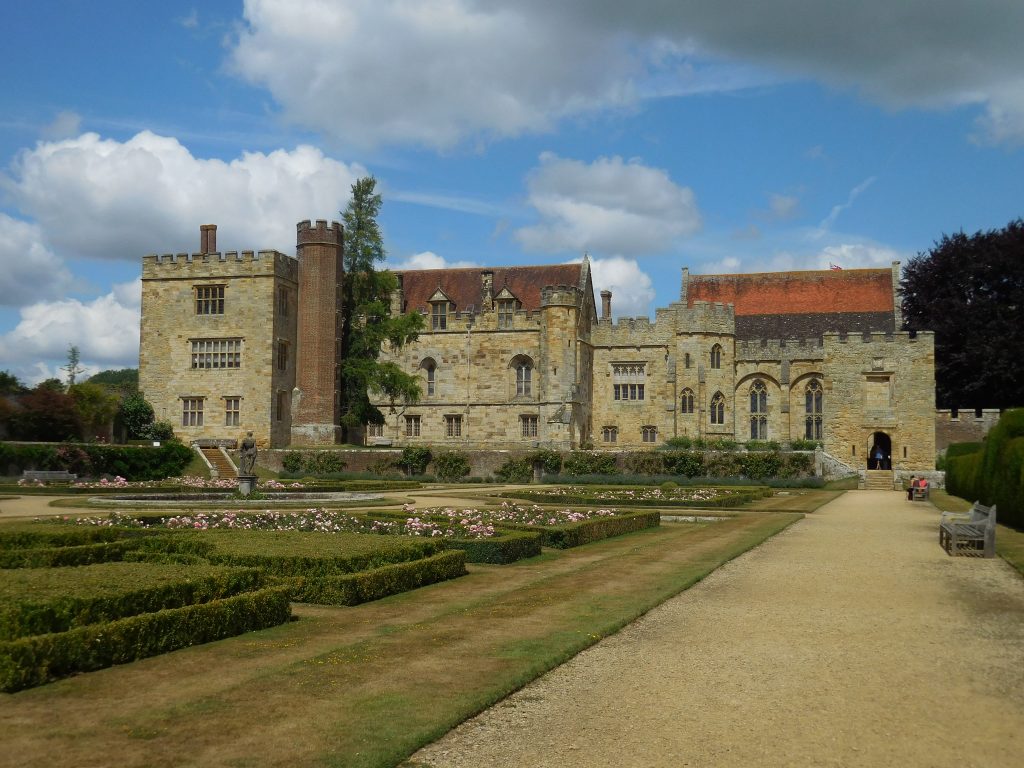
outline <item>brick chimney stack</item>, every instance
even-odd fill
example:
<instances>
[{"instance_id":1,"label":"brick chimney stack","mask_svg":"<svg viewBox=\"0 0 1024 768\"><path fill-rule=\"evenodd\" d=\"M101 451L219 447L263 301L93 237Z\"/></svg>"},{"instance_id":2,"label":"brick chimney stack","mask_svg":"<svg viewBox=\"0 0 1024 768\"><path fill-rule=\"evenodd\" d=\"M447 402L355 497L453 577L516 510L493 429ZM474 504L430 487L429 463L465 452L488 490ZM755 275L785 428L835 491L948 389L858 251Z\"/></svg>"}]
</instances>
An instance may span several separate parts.
<instances>
[{"instance_id":1,"label":"brick chimney stack","mask_svg":"<svg viewBox=\"0 0 1024 768\"><path fill-rule=\"evenodd\" d=\"M217 252L217 225L213 224L200 225L201 244L200 249L201 254L209 254Z\"/></svg>"},{"instance_id":2,"label":"brick chimney stack","mask_svg":"<svg viewBox=\"0 0 1024 768\"><path fill-rule=\"evenodd\" d=\"M608 290L602 290L600 293L602 303L601 318L602 321L611 319L611 303L612 293Z\"/></svg>"}]
</instances>

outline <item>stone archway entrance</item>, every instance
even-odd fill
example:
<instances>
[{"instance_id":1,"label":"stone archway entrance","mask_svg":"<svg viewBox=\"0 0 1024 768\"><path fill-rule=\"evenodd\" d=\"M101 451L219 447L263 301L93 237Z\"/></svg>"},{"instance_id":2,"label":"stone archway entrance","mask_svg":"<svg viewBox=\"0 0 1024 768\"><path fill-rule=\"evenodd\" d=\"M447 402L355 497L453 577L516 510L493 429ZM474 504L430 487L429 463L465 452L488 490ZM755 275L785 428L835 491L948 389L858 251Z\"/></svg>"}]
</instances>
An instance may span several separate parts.
<instances>
[{"instance_id":1,"label":"stone archway entrance","mask_svg":"<svg viewBox=\"0 0 1024 768\"><path fill-rule=\"evenodd\" d=\"M888 434L880 431L873 433L869 440L867 466L868 469L877 469L888 470L892 468L892 463L891 456L892 446L891 439Z\"/></svg>"}]
</instances>

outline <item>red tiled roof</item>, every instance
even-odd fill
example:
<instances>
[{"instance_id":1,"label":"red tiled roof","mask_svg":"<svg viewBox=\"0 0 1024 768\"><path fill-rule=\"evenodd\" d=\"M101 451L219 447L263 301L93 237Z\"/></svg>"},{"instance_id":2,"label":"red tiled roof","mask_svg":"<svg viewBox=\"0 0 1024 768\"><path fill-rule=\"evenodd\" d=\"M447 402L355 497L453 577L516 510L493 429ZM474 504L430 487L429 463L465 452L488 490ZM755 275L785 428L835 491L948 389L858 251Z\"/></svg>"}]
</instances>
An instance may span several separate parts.
<instances>
[{"instance_id":1,"label":"red tiled roof","mask_svg":"<svg viewBox=\"0 0 1024 768\"><path fill-rule=\"evenodd\" d=\"M717 275L690 275L686 299L690 307L697 300L734 304L735 316L759 315L886 312L892 313L894 309L892 269L850 269L768 273Z\"/></svg>"},{"instance_id":2,"label":"red tiled roof","mask_svg":"<svg viewBox=\"0 0 1024 768\"><path fill-rule=\"evenodd\" d=\"M403 297L406 311L427 308L429 299L439 288L454 302L456 311L465 311L471 306L480 311L483 292L482 273L493 272L492 296L497 296L505 286L521 302L523 310L536 310L540 308L541 288L562 285L580 287L582 276L582 265L577 263L560 265L428 270L404 270L395 272L402 277Z\"/></svg>"}]
</instances>

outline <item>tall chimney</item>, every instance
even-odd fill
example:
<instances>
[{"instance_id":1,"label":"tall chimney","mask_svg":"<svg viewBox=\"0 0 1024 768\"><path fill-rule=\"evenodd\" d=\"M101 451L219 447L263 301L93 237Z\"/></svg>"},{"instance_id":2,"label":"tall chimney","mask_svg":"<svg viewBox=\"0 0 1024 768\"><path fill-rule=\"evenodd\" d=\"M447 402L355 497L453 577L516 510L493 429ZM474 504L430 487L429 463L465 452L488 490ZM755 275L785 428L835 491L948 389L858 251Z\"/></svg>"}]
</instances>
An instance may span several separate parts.
<instances>
[{"instance_id":1,"label":"tall chimney","mask_svg":"<svg viewBox=\"0 0 1024 768\"><path fill-rule=\"evenodd\" d=\"M602 304L601 320L611 320L611 303L612 293L608 290L602 290L600 293Z\"/></svg>"},{"instance_id":2,"label":"tall chimney","mask_svg":"<svg viewBox=\"0 0 1024 768\"><path fill-rule=\"evenodd\" d=\"M217 225L213 224L206 224L200 226L201 242L200 251L203 254L217 253Z\"/></svg>"}]
</instances>

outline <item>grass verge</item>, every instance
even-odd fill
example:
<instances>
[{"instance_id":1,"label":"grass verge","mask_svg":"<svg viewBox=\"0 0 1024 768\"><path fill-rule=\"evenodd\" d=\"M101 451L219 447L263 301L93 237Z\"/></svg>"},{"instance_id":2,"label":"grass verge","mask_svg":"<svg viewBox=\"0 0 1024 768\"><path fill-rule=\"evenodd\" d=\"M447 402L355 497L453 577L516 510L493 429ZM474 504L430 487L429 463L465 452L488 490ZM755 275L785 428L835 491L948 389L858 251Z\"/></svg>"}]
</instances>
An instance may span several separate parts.
<instances>
[{"instance_id":1,"label":"grass verge","mask_svg":"<svg viewBox=\"0 0 1024 768\"><path fill-rule=\"evenodd\" d=\"M774 535L801 517L795 514L761 513L704 525L674 525L623 536L505 566L472 566L469 576L351 608L296 606L300 621L0 698L0 739L22 765L67 766L93 764L103 755L116 755L119 766L178 766L185 755L194 764L248 766L393 766L458 724L697 582L724 563ZM259 725L243 714L259 712Z\"/></svg>"}]
</instances>

